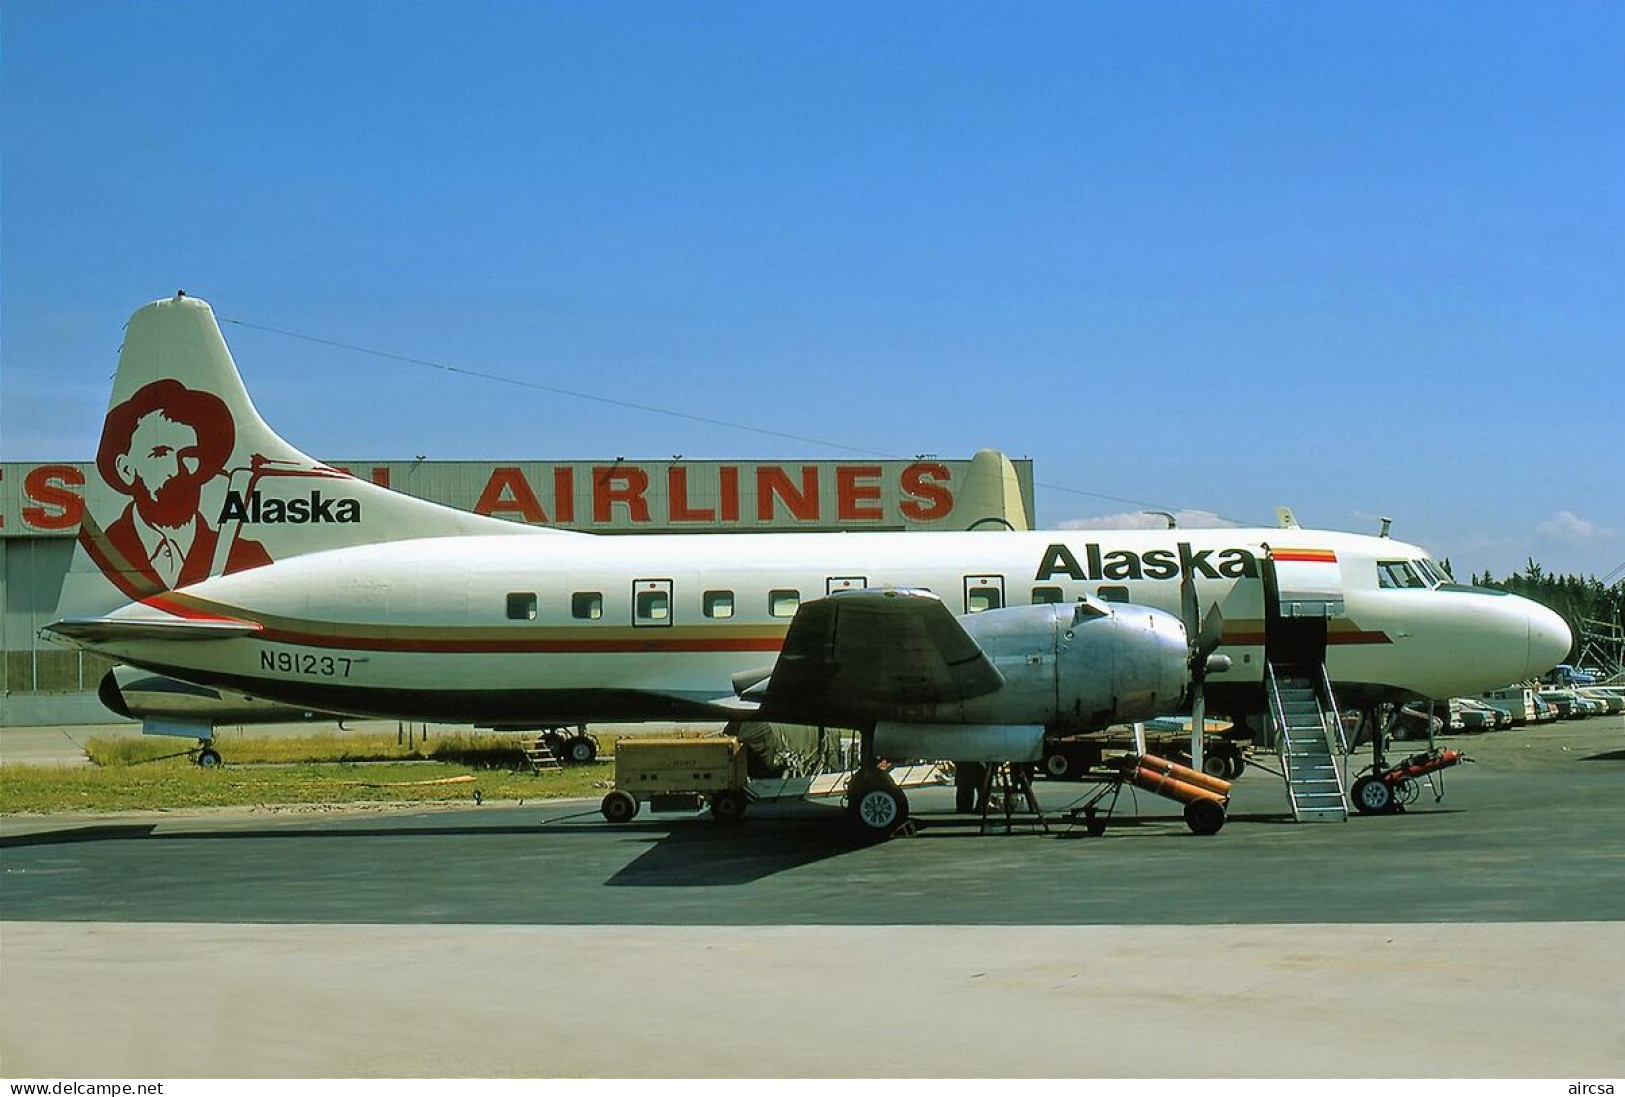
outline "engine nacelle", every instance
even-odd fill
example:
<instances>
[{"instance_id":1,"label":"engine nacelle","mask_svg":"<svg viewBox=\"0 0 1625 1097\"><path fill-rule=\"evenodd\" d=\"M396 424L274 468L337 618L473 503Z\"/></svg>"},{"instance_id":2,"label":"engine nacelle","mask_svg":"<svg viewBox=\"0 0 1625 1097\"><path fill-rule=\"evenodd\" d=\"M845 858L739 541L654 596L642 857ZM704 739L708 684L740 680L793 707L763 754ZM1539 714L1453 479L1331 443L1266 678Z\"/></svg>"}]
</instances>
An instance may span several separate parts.
<instances>
[{"instance_id":1,"label":"engine nacelle","mask_svg":"<svg viewBox=\"0 0 1625 1097\"><path fill-rule=\"evenodd\" d=\"M1004 678L1006 683L995 692L958 702L900 706L885 715L893 721L933 724L1041 725L1055 732L1075 733L1182 711L1190 686L1186 630L1175 616L1144 606L1088 602L1010 607L959 618Z\"/></svg>"}]
</instances>

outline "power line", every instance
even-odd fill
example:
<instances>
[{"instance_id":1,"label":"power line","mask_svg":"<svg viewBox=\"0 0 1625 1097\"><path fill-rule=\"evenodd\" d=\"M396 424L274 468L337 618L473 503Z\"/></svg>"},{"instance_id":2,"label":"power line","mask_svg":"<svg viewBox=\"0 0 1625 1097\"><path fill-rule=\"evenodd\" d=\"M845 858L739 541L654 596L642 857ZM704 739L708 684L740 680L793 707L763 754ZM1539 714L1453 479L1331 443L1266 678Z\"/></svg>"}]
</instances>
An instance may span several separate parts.
<instances>
[{"instance_id":1,"label":"power line","mask_svg":"<svg viewBox=\"0 0 1625 1097\"><path fill-rule=\"evenodd\" d=\"M714 427L734 430L887 460L909 460L906 456L836 442L825 439L685 412L673 409L589 393L482 370L474 369L232 318L219 317L223 323L351 352L433 369L452 374L645 413L660 415ZM1034 487L1149 510L1173 510L1184 509L1167 504L1087 491L1064 485L1034 481ZM1257 524L1214 514L1219 520L1244 525Z\"/></svg>"}]
</instances>

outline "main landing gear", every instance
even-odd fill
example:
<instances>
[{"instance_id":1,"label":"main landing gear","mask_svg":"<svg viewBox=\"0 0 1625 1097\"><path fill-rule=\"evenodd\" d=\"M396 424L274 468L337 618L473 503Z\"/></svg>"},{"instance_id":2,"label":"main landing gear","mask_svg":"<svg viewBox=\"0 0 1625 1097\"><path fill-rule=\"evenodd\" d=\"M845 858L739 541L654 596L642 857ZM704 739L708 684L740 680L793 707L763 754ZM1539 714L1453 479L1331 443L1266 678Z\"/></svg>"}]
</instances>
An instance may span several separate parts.
<instances>
[{"instance_id":1,"label":"main landing gear","mask_svg":"<svg viewBox=\"0 0 1625 1097\"><path fill-rule=\"evenodd\" d=\"M865 773L861 771L852 778L847 797L847 808L850 819L860 835L869 838L888 838L907 822L909 815L909 805L905 795L885 772L877 770Z\"/></svg>"},{"instance_id":2,"label":"main landing gear","mask_svg":"<svg viewBox=\"0 0 1625 1097\"><path fill-rule=\"evenodd\" d=\"M887 772L879 768L873 745L873 733L872 729L860 732L861 756L860 768L849 781L847 796L848 818L856 834L864 840L881 840L890 837L907 823L909 816L909 804L906 796Z\"/></svg>"},{"instance_id":3,"label":"main landing gear","mask_svg":"<svg viewBox=\"0 0 1625 1097\"><path fill-rule=\"evenodd\" d=\"M589 765L596 761L599 750L598 743L586 730L586 725L577 725L546 728L538 738L560 763L568 765Z\"/></svg>"}]
</instances>

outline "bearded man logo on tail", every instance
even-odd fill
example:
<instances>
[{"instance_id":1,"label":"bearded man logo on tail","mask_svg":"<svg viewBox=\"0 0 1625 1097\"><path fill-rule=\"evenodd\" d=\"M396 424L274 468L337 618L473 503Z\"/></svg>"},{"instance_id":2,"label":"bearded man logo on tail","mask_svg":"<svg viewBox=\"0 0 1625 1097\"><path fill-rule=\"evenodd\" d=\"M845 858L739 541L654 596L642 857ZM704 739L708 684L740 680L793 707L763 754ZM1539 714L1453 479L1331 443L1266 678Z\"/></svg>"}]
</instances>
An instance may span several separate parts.
<instances>
[{"instance_id":1,"label":"bearded man logo on tail","mask_svg":"<svg viewBox=\"0 0 1625 1097\"><path fill-rule=\"evenodd\" d=\"M88 522L86 546L104 573L128 593L141 597L201 581L214 571L220 535L201 512L203 490L210 481L224 474L235 446L236 429L227 405L211 393L190 389L171 378L150 383L110 411L105 422L96 464L105 485L131 501L100 537ZM238 535L232 540L220 571L230 573L271 563L271 558L261 543Z\"/></svg>"}]
</instances>

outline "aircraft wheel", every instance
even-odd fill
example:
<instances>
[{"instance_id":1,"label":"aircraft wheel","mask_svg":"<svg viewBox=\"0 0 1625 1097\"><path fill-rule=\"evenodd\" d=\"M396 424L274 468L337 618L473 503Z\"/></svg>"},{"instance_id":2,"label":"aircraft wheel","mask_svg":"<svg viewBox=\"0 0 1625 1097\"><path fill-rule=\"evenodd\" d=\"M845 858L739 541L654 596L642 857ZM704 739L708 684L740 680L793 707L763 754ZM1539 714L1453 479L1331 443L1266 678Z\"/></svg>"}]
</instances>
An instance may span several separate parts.
<instances>
[{"instance_id":1,"label":"aircraft wheel","mask_svg":"<svg viewBox=\"0 0 1625 1097\"><path fill-rule=\"evenodd\" d=\"M630 821L638 812L640 805L636 797L623 790L612 790L602 799L600 811L609 823L624 823Z\"/></svg>"},{"instance_id":2,"label":"aircraft wheel","mask_svg":"<svg viewBox=\"0 0 1625 1097\"><path fill-rule=\"evenodd\" d=\"M1229 782L1239 777L1245 768L1245 761L1239 750L1230 745L1224 745L1216 748L1204 757L1204 772Z\"/></svg>"},{"instance_id":3,"label":"aircraft wheel","mask_svg":"<svg viewBox=\"0 0 1625 1097\"><path fill-rule=\"evenodd\" d=\"M730 789L713 794L710 801L710 811L713 819L720 823L737 823L744 817L748 804L748 799L743 791Z\"/></svg>"},{"instance_id":4,"label":"aircraft wheel","mask_svg":"<svg viewBox=\"0 0 1625 1097\"><path fill-rule=\"evenodd\" d=\"M849 794L848 811L860 834L878 838L888 837L907 821L910 807L904 794L888 780L882 783L872 782L862 784Z\"/></svg>"},{"instance_id":5,"label":"aircraft wheel","mask_svg":"<svg viewBox=\"0 0 1625 1097\"><path fill-rule=\"evenodd\" d=\"M1074 776L1076 767L1072 758L1064 752L1057 750L1046 755L1043 761L1044 771L1050 778L1060 780L1068 779Z\"/></svg>"},{"instance_id":6,"label":"aircraft wheel","mask_svg":"<svg viewBox=\"0 0 1625 1097\"><path fill-rule=\"evenodd\" d=\"M587 735L575 735L564 741L563 759L571 765L587 765L596 761L598 748L596 742Z\"/></svg>"},{"instance_id":7,"label":"aircraft wheel","mask_svg":"<svg viewBox=\"0 0 1625 1097\"><path fill-rule=\"evenodd\" d=\"M1392 789L1376 775L1366 775L1357 780L1352 789L1352 798L1357 812L1368 815L1385 813L1393 810L1395 803Z\"/></svg>"},{"instance_id":8,"label":"aircraft wheel","mask_svg":"<svg viewBox=\"0 0 1625 1097\"><path fill-rule=\"evenodd\" d=\"M216 768L223 764L222 756L213 748L205 747L197 755L196 764L203 768Z\"/></svg>"},{"instance_id":9,"label":"aircraft wheel","mask_svg":"<svg viewBox=\"0 0 1625 1097\"><path fill-rule=\"evenodd\" d=\"M1192 833L1199 835L1209 835L1217 833L1225 824L1226 814L1223 805L1214 800L1204 799L1196 799L1185 805L1184 816L1186 824Z\"/></svg>"}]
</instances>

